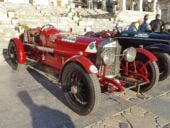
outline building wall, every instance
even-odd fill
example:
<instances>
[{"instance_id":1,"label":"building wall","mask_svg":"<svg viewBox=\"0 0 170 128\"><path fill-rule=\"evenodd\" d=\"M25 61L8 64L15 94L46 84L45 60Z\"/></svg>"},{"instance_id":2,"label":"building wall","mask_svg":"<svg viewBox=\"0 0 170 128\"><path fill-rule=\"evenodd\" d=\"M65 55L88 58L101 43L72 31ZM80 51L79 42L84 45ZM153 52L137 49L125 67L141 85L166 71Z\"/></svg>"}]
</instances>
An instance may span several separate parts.
<instances>
[{"instance_id":1,"label":"building wall","mask_svg":"<svg viewBox=\"0 0 170 128\"><path fill-rule=\"evenodd\" d=\"M49 0L34 0L33 4L36 5L49 5Z\"/></svg>"},{"instance_id":2,"label":"building wall","mask_svg":"<svg viewBox=\"0 0 170 128\"><path fill-rule=\"evenodd\" d=\"M170 22L170 0L159 0L159 3L161 11L162 19L166 21L166 22Z\"/></svg>"},{"instance_id":3,"label":"building wall","mask_svg":"<svg viewBox=\"0 0 170 128\"><path fill-rule=\"evenodd\" d=\"M27 3L25 4L29 3L29 0L4 0L4 2L17 3Z\"/></svg>"},{"instance_id":4,"label":"building wall","mask_svg":"<svg viewBox=\"0 0 170 128\"><path fill-rule=\"evenodd\" d=\"M63 7L67 5L69 2L69 0L34 0L37 1L37 4L44 5L50 5L59 6L63 6Z\"/></svg>"},{"instance_id":5,"label":"building wall","mask_svg":"<svg viewBox=\"0 0 170 128\"><path fill-rule=\"evenodd\" d=\"M18 3L16 4L21 3L27 4L32 3L35 5L49 5L60 6L64 6L71 2L73 0L4 0L1 2L3 2Z\"/></svg>"}]
</instances>

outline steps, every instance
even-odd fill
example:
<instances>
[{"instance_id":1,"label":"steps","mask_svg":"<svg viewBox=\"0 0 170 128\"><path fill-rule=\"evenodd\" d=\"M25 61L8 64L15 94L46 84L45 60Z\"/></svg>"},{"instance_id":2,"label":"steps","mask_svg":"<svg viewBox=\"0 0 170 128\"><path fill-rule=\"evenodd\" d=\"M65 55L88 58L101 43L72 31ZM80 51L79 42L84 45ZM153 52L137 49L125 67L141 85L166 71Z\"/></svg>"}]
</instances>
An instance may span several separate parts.
<instances>
[{"instance_id":1,"label":"steps","mask_svg":"<svg viewBox=\"0 0 170 128\"><path fill-rule=\"evenodd\" d=\"M94 31L96 32L104 30L114 30L112 29L116 26L113 22L112 14L109 14L108 12L97 9L93 10L92 9L76 8L72 9L68 8L58 8L54 6L33 6L29 4L13 4L7 3L5 4L0 4L0 14L4 18L0 18L0 50L1 57L2 53L2 50L7 47L9 39L15 36L18 36L19 34L16 30L15 32L16 25L17 27L19 23L23 24L27 24L30 27L34 27L41 26L48 23L53 24L56 28L68 31L71 27L73 31L73 33L83 34L88 31ZM131 23L131 22L136 21L140 18L144 18L142 17L146 14L145 12L141 13L136 11L127 11L123 12L117 12L116 15L117 13L116 21L124 21L120 23L120 25L125 27ZM153 13L149 13L151 20L154 15Z\"/></svg>"},{"instance_id":2,"label":"steps","mask_svg":"<svg viewBox=\"0 0 170 128\"><path fill-rule=\"evenodd\" d=\"M1 19L6 18L7 18L7 12L6 8L2 5L0 3L0 13Z\"/></svg>"},{"instance_id":3,"label":"steps","mask_svg":"<svg viewBox=\"0 0 170 128\"><path fill-rule=\"evenodd\" d=\"M16 37L18 36L18 32L16 30L15 32L15 27L18 22L17 23L17 19L15 19L15 13L13 8L8 8L8 6L6 4L2 3L0 3L0 29L1 27L0 32L0 64L4 63L5 61L4 57L3 56L3 50L8 48L8 45L9 41L12 37ZM10 6L14 7L16 6L12 5Z\"/></svg>"}]
</instances>

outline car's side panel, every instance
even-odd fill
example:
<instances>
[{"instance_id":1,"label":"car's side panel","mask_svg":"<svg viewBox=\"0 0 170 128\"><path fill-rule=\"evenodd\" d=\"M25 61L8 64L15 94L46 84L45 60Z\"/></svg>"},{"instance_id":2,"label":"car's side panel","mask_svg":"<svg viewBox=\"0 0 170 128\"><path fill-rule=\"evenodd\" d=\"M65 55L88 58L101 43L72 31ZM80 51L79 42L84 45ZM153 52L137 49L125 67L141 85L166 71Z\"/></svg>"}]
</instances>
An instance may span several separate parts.
<instances>
[{"instance_id":1,"label":"car's side panel","mask_svg":"<svg viewBox=\"0 0 170 128\"><path fill-rule=\"evenodd\" d=\"M17 38L12 38L10 41L14 42L16 46L17 50L18 57L17 60L18 58L18 63L23 64L25 63L26 59L26 55L24 50L23 43Z\"/></svg>"},{"instance_id":2,"label":"car's side panel","mask_svg":"<svg viewBox=\"0 0 170 128\"><path fill-rule=\"evenodd\" d=\"M160 44L169 45L170 43L170 34L162 33L149 33L143 32L145 33L137 32L131 32L125 31L121 33L120 33L117 38L119 39L121 44L123 45L127 45L127 47L130 46L139 47L137 46L143 45L144 47L150 45L156 44Z\"/></svg>"},{"instance_id":3,"label":"car's side panel","mask_svg":"<svg viewBox=\"0 0 170 128\"><path fill-rule=\"evenodd\" d=\"M85 48L87 47L86 45L84 46L76 42L71 42L62 40L59 36L55 41L56 42L53 42L47 41L45 47L49 49L52 49L52 52L46 52L45 55L45 62L46 64L51 66L54 67L60 71L62 68L66 60L71 57L75 55L77 55L80 53L78 52L83 52ZM83 51L80 51L81 48Z\"/></svg>"}]
</instances>

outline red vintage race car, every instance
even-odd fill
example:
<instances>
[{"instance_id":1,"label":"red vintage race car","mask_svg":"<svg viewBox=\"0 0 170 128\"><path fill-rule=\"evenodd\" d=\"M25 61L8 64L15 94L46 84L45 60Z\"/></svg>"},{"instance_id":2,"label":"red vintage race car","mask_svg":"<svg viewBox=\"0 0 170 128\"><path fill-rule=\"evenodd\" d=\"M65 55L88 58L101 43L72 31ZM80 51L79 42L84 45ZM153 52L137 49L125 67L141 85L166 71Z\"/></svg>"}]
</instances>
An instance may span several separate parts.
<instances>
[{"instance_id":1,"label":"red vintage race car","mask_svg":"<svg viewBox=\"0 0 170 128\"><path fill-rule=\"evenodd\" d=\"M37 28L25 30L20 36L19 38L12 38L9 43L8 50L9 56L12 63L16 70L21 64L25 64L27 59L36 61L38 65L40 63L53 68L59 75L59 81L61 84L64 94L66 100L70 108L77 113L81 115L86 115L90 113L95 112L99 106L101 101L101 92L107 91L111 92L118 91L125 91L125 89L131 89L135 90L139 92L144 92L150 89L158 82L159 74L158 68L156 63L157 59L153 54L146 50L141 48L136 49L132 47L124 49L124 47L119 44L117 40L113 39L107 39L90 37L78 35L75 35L58 30L54 26L47 24L41 28ZM138 56L136 59L136 54Z\"/></svg>"}]
</instances>

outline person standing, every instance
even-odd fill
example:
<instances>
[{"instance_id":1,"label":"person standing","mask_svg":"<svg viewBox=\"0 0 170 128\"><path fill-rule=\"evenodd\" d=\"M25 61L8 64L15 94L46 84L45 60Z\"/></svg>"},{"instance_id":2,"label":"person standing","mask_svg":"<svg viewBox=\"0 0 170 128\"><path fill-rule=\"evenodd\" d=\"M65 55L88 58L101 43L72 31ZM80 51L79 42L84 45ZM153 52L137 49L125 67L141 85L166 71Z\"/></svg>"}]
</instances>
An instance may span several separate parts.
<instances>
[{"instance_id":1,"label":"person standing","mask_svg":"<svg viewBox=\"0 0 170 128\"><path fill-rule=\"evenodd\" d=\"M151 28L152 31L155 32L161 32L165 29L165 25L164 21L160 19L160 14L156 14L156 16L155 20L152 20L150 24Z\"/></svg>"},{"instance_id":2,"label":"person standing","mask_svg":"<svg viewBox=\"0 0 170 128\"><path fill-rule=\"evenodd\" d=\"M137 32L139 28L139 27L142 23L142 20L140 18L138 21L134 22L131 23L128 29L128 31L133 32Z\"/></svg>"},{"instance_id":3,"label":"person standing","mask_svg":"<svg viewBox=\"0 0 170 128\"><path fill-rule=\"evenodd\" d=\"M147 13L144 17L143 23L140 25L138 31L141 32L147 32L151 30L150 26L148 22L149 16Z\"/></svg>"}]
</instances>

